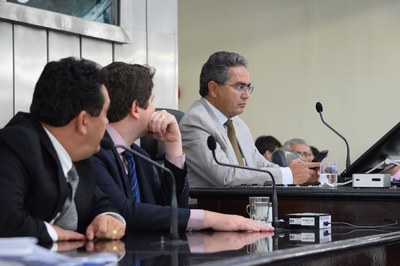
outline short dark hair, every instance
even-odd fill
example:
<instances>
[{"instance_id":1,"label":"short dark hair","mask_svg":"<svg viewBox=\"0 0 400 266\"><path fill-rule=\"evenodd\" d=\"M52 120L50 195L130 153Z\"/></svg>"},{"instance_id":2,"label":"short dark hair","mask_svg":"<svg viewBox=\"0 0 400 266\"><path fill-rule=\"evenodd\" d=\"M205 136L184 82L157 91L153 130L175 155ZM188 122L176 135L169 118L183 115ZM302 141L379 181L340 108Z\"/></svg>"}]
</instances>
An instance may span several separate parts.
<instances>
[{"instance_id":1,"label":"short dark hair","mask_svg":"<svg viewBox=\"0 0 400 266\"><path fill-rule=\"evenodd\" d=\"M229 79L229 68L237 66L243 66L247 68L247 60L242 56L236 53L223 51L212 54L202 68L200 76L200 87L199 92L202 97L205 97L208 93L208 84L210 81L214 81L219 84L224 84L227 79Z\"/></svg>"},{"instance_id":2,"label":"short dark hair","mask_svg":"<svg viewBox=\"0 0 400 266\"><path fill-rule=\"evenodd\" d=\"M100 67L95 63L91 61L83 59L78 59L71 57L55 61L49 62L44 68L36 84L30 109L31 115L40 121L49 125L57 127L66 125L83 110L87 111L91 116L97 116L101 113L105 100L103 95L100 89L101 85L100 80Z\"/></svg>"},{"instance_id":3,"label":"short dark hair","mask_svg":"<svg viewBox=\"0 0 400 266\"><path fill-rule=\"evenodd\" d=\"M260 153L263 154L267 151L271 152L271 153L278 149L282 147L281 143L274 137L272 136L261 136L257 138L255 142L255 145Z\"/></svg>"},{"instance_id":4,"label":"short dark hair","mask_svg":"<svg viewBox=\"0 0 400 266\"><path fill-rule=\"evenodd\" d=\"M109 122L117 122L123 119L130 111L132 103L136 100L141 108L147 109L154 85L152 80L155 74L155 69L149 66L137 64L129 64L122 62L114 62L101 69L101 79L107 88L111 100L109 109L107 115Z\"/></svg>"}]
</instances>

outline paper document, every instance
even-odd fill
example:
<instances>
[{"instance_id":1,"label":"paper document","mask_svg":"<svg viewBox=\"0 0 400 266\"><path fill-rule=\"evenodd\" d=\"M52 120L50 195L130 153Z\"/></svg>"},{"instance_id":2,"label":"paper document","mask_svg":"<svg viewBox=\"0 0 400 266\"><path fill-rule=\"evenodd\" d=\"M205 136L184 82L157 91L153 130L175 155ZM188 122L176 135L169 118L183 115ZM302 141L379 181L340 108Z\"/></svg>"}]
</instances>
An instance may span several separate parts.
<instances>
[{"instance_id":1,"label":"paper document","mask_svg":"<svg viewBox=\"0 0 400 266\"><path fill-rule=\"evenodd\" d=\"M117 262L118 258L117 254L104 252L96 253L81 254L75 257L62 254L49 250L36 244L37 242L36 238L24 237L17 237L15 238L0 238L0 266L9 264L10 265L39 265L43 266L50 265L68 266L101 265Z\"/></svg>"}]
</instances>

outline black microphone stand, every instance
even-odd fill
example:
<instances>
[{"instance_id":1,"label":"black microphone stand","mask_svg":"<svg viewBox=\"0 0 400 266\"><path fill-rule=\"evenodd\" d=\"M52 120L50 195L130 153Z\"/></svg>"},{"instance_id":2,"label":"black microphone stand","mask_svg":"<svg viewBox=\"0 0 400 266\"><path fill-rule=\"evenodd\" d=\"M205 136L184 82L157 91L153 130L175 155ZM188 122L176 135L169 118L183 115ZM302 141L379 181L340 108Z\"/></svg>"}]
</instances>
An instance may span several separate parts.
<instances>
[{"instance_id":1,"label":"black microphone stand","mask_svg":"<svg viewBox=\"0 0 400 266\"><path fill-rule=\"evenodd\" d=\"M224 166L237 168L247 170L256 171L266 173L271 177L272 183L272 215L273 217L272 222L272 226L277 229L279 225L278 210L278 200L277 196L275 179L272 174L268 171L263 169L254 168L245 166L229 164L223 163L218 161L215 154L216 142L214 137L210 135L207 140L207 143L209 148L212 152L214 159L217 163L218 164Z\"/></svg>"},{"instance_id":2,"label":"black microphone stand","mask_svg":"<svg viewBox=\"0 0 400 266\"><path fill-rule=\"evenodd\" d=\"M180 240L179 239L178 228L178 208L176 192L176 185L175 178L171 170L155 162L149 158L142 154L134 150L122 145L112 145L116 148L122 148L126 150L155 166L162 169L162 170L167 172L171 179L172 184L171 189L172 189L171 198L170 225L170 234L171 240L176 241Z\"/></svg>"},{"instance_id":3,"label":"black microphone stand","mask_svg":"<svg viewBox=\"0 0 400 266\"><path fill-rule=\"evenodd\" d=\"M349 145L347 141L344 137L328 124L324 121L322 114L323 108L321 103L319 102L317 102L316 105L316 109L320 116L321 120L323 123L324 124L341 138L343 139L346 145L347 152L346 157L346 168L347 168L351 165L350 156L350 150Z\"/></svg>"},{"instance_id":4,"label":"black microphone stand","mask_svg":"<svg viewBox=\"0 0 400 266\"><path fill-rule=\"evenodd\" d=\"M346 145L347 152L346 153L346 168L350 166L351 162L350 161L350 152L349 145L346 139L342 136L334 129L331 126L325 122L322 116L322 113L319 113L321 120L324 124L334 132L340 137L343 139Z\"/></svg>"}]
</instances>

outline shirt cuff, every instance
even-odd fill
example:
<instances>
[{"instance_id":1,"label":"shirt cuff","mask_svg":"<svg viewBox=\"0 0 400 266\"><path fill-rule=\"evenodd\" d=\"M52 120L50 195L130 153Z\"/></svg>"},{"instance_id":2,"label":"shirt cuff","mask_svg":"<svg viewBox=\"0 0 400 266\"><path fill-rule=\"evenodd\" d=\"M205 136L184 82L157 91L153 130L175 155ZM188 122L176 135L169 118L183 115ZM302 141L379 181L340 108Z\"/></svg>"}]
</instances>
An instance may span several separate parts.
<instances>
[{"instance_id":1,"label":"shirt cuff","mask_svg":"<svg viewBox=\"0 0 400 266\"><path fill-rule=\"evenodd\" d=\"M284 185L293 184L293 175L289 167L280 167L280 168L282 175L282 184Z\"/></svg>"},{"instance_id":2,"label":"shirt cuff","mask_svg":"<svg viewBox=\"0 0 400 266\"><path fill-rule=\"evenodd\" d=\"M393 180L400 180L400 170L398 170L392 177Z\"/></svg>"},{"instance_id":3,"label":"shirt cuff","mask_svg":"<svg viewBox=\"0 0 400 266\"><path fill-rule=\"evenodd\" d=\"M204 221L204 210L196 209L191 209L189 218L186 230L188 231L195 230L199 230L203 229Z\"/></svg>"},{"instance_id":4,"label":"shirt cuff","mask_svg":"<svg viewBox=\"0 0 400 266\"><path fill-rule=\"evenodd\" d=\"M46 226L47 230L48 233L53 241L54 242L56 242L58 239L58 235L55 230L49 223L45 222L44 222Z\"/></svg>"},{"instance_id":5,"label":"shirt cuff","mask_svg":"<svg viewBox=\"0 0 400 266\"><path fill-rule=\"evenodd\" d=\"M103 213L102 213L96 216L97 217L103 215L109 215L115 218L121 222L122 223L126 225L126 221L125 220L122 216L117 213L111 212L105 212Z\"/></svg>"},{"instance_id":6,"label":"shirt cuff","mask_svg":"<svg viewBox=\"0 0 400 266\"><path fill-rule=\"evenodd\" d=\"M205 249L203 239L203 233L198 232L196 233L188 233L186 234L189 248L191 253L205 254Z\"/></svg>"},{"instance_id":7,"label":"shirt cuff","mask_svg":"<svg viewBox=\"0 0 400 266\"><path fill-rule=\"evenodd\" d=\"M174 157L170 156L167 154L166 153L165 159L167 160L174 165L179 168L182 169L184 168L185 160L185 154L184 154L180 156Z\"/></svg>"}]
</instances>

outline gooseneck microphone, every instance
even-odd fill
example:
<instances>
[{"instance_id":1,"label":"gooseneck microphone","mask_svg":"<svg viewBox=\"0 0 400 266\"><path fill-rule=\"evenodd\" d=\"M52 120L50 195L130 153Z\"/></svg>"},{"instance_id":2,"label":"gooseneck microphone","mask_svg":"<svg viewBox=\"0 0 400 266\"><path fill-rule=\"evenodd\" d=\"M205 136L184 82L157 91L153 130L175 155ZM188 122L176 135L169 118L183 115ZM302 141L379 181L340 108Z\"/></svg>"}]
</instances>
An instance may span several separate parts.
<instances>
[{"instance_id":1,"label":"gooseneck microphone","mask_svg":"<svg viewBox=\"0 0 400 266\"><path fill-rule=\"evenodd\" d=\"M212 152L213 157L217 164L224 166L242 169L246 170L255 171L266 173L271 177L272 181L272 214L273 218L272 220L272 224L275 229L277 229L279 225L278 210L278 201L277 196L275 179L272 174L268 171L263 169L254 168L240 165L236 165L223 163L218 161L215 154L216 145L216 141L214 137L210 135L207 140L207 143L208 147Z\"/></svg>"},{"instance_id":2,"label":"gooseneck microphone","mask_svg":"<svg viewBox=\"0 0 400 266\"><path fill-rule=\"evenodd\" d=\"M113 148L121 148L144 160L168 173L171 178L172 183L171 190L172 188L171 199L170 222L170 235L172 240L179 240L178 227L178 208L176 192L176 187L175 178L171 170L165 167L154 161L142 154L128 147L121 145L114 145L111 140L107 139L102 139L101 143L101 147L109 150Z\"/></svg>"},{"instance_id":3,"label":"gooseneck microphone","mask_svg":"<svg viewBox=\"0 0 400 266\"><path fill-rule=\"evenodd\" d=\"M346 145L347 150L346 161L346 168L350 166L351 162L350 161L350 151L348 143L346 139L333 128L328 124L324 121L322 114L323 108L322 104L319 102L317 102L316 105L316 109L320 116L322 122L330 129L341 138L343 139Z\"/></svg>"}]
</instances>

